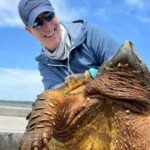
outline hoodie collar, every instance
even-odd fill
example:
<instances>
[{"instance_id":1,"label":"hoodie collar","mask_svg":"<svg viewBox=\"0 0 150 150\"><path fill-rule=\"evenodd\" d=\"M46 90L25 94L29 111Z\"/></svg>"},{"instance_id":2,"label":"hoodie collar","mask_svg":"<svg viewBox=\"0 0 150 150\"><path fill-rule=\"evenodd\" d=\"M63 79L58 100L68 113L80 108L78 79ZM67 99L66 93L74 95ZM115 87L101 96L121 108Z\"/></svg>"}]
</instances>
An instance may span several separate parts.
<instances>
[{"instance_id":1,"label":"hoodie collar","mask_svg":"<svg viewBox=\"0 0 150 150\"><path fill-rule=\"evenodd\" d=\"M72 46L70 47L76 47L78 45L80 45L82 43L86 36L86 32L85 25L87 23L82 20L76 20L78 21L74 21L70 23L66 23L60 22L66 29L70 37L71 43Z\"/></svg>"}]
</instances>

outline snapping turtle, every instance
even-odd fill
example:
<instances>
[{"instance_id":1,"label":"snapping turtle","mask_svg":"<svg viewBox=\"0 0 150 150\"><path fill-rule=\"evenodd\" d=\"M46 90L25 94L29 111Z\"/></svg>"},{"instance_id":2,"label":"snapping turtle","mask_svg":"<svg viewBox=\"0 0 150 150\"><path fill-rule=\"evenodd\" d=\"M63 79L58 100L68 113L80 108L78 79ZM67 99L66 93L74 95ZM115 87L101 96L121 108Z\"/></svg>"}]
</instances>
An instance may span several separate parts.
<instances>
[{"instance_id":1,"label":"snapping turtle","mask_svg":"<svg viewBox=\"0 0 150 150\"><path fill-rule=\"evenodd\" d=\"M139 58L133 50L132 42L126 41L117 52L116 55L102 65L99 69L98 75L95 79L91 80L89 74L82 74L76 77L69 78L61 87L60 89L54 90L48 90L37 96L37 99L33 105L32 112L27 116L28 124L22 139L20 149L23 150L32 150L30 149L39 150L45 149L56 150L71 150L69 149L78 150L150 150L150 73L148 69L145 65Z\"/></svg>"}]
</instances>

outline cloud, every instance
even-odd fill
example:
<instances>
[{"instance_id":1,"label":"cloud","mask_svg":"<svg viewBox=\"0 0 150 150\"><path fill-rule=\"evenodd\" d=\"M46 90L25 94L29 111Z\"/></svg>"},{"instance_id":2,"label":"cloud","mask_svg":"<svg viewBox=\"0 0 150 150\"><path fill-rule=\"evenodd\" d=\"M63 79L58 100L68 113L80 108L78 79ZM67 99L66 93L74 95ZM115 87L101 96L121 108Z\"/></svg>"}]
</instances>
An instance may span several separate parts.
<instances>
[{"instance_id":1,"label":"cloud","mask_svg":"<svg viewBox=\"0 0 150 150\"><path fill-rule=\"evenodd\" d=\"M137 16L138 20L143 23L150 24L150 18L149 17L141 16Z\"/></svg>"},{"instance_id":2,"label":"cloud","mask_svg":"<svg viewBox=\"0 0 150 150\"><path fill-rule=\"evenodd\" d=\"M141 14L145 16L147 16L147 12L149 14L149 10L150 2L149 2L145 0L125 0L125 3L127 7L124 8L124 3L121 2L115 3L110 0L102 1L103 5L97 6L97 0L95 0L93 4L94 5L96 4L97 8L96 6L97 9L93 9L93 13L90 15L96 16L94 17L99 17L105 21L107 21L115 14L121 13L122 15L128 11L129 11L128 7L132 9L138 9L138 15ZM91 11L91 5L89 4L85 6L75 4L78 6L69 5L72 3L65 0L62 1L58 0L50 0L55 9L56 13L60 20L62 20L66 21L78 19L82 17L83 18L91 17L89 16L89 12ZM23 26L23 24L19 16L18 11L18 6L19 0L13 0L13 8L12 5L12 0L1 0L0 5L0 27L8 26L12 27L19 26ZM125 11L121 12L123 7ZM80 0L83 2L84 4L84 0ZM146 14L143 13L145 13L146 11Z\"/></svg>"},{"instance_id":3,"label":"cloud","mask_svg":"<svg viewBox=\"0 0 150 150\"><path fill-rule=\"evenodd\" d=\"M144 1L142 0L126 0L126 4L133 7L141 8L141 10L144 6Z\"/></svg>"},{"instance_id":4,"label":"cloud","mask_svg":"<svg viewBox=\"0 0 150 150\"><path fill-rule=\"evenodd\" d=\"M0 25L1 27L6 26L23 26L23 24L19 16L18 11L18 6L19 0L13 0L13 8L12 5L12 0L1 0L0 5ZM73 20L75 18L79 18L79 13L76 13L78 12L72 9L68 6L66 1L64 0L63 1L57 0L51 0L52 3L60 19L67 21L69 20Z\"/></svg>"},{"instance_id":5,"label":"cloud","mask_svg":"<svg viewBox=\"0 0 150 150\"><path fill-rule=\"evenodd\" d=\"M0 99L12 100L29 101L34 101L36 97L36 95L42 92L43 90L43 86L41 80L41 76L40 76L38 71L32 70L26 70L15 68L17 69L4 68L0 68Z\"/></svg>"},{"instance_id":6,"label":"cloud","mask_svg":"<svg viewBox=\"0 0 150 150\"><path fill-rule=\"evenodd\" d=\"M13 7L12 4L12 0L1 0L0 5L0 19L1 17L0 22L0 26L21 26L22 24L21 19L20 21L18 13L17 8L19 0L13 0Z\"/></svg>"},{"instance_id":7,"label":"cloud","mask_svg":"<svg viewBox=\"0 0 150 150\"><path fill-rule=\"evenodd\" d=\"M106 8L99 8L98 10L94 12L96 16L97 16L102 19L108 21L109 19L109 13Z\"/></svg>"},{"instance_id":8,"label":"cloud","mask_svg":"<svg viewBox=\"0 0 150 150\"><path fill-rule=\"evenodd\" d=\"M75 10L69 6L67 1L65 0L61 1L63 0L59 1L61 0L51 0L51 2L53 6L55 9L57 16L59 16L59 18L66 21L71 20L73 20L75 18L79 18L80 14L79 12L83 10L80 9L80 7L78 11Z\"/></svg>"}]
</instances>

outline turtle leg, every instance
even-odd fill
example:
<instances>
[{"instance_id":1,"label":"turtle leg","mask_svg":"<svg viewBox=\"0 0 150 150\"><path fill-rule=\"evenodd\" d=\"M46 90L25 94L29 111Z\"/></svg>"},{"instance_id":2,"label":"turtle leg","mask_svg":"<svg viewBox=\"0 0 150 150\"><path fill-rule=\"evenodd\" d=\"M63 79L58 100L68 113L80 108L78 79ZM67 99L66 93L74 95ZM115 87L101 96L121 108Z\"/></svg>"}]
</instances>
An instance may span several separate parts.
<instances>
[{"instance_id":1,"label":"turtle leg","mask_svg":"<svg viewBox=\"0 0 150 150\"><path fill-rule=\"evenodd\" d=\"M84 97L84 95L83 94L67 95L67 93L65 99L62 109L57 112L58 113L56 121L55 120L56 124L54 134L53 134L55 139L56 139L59 141L64 142L71 138L74 132L79 126L83 120L85 116L87 116L90 111L97 108L101 104L99 100L96 98Z\"/></svg>"},{"instance_id":2,"label":"turtle leg","mask_svg":"<svg viewBox=\"0 0 150 150\"><path fill-rule=\"evenodd\" d=\"M26 128L26 131L23 136L21 141L20 148L22 150L40 150L43 148L47 148L48 150L48 143L51 138L53 135L53 131L55 127L56 123L55 121L57 117L57 112L59 108L60 110L64 99L62 94L58 92L49 90L49 91L44 92L40 95L37 98L37 99L33 105L33 107L31 113L27 116L28 122L28 124Z\"/></svg>"},{"instance_id":3,"label":"turtle leg","mask_svg":"<svg viewBox=\"0 0 150 150\"><path fill-rule=\"evenodd\" d=\"M49 149L48 146L48 142L50 141L51 137L53 137L57 140L63 142L68 140L72 135L74 131L80 123L85 115L93 108L97 106L100 102L96 99L91 99L86 97L85 98L83 94L65 94L61 91L57 90L53 91L52 90L48 90L39 95L33 106L31 113L27 116L28 122L28 124L26 128L26 131L23 136L20 145L20 149L23 150L40 150L44 148Z\"/></svg>"}]
</instances>

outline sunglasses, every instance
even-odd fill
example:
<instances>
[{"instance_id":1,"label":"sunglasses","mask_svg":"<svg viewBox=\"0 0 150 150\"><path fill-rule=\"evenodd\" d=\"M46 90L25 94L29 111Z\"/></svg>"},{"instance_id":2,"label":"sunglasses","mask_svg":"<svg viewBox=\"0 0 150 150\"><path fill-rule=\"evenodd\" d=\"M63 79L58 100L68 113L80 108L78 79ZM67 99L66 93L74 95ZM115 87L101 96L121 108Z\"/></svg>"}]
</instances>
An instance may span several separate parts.
<instances>
[{"instance_id":1,"label":"sunglasses","mask_svg":"<svg viewBox=\"0 0 150 150\"><path fill-rule=\"evenodd\" d=\"M47 13L43 16L39 18L40 17L37 17L32 27L32 28L37 29L43 28L42 27L44 24L44 20L48 22L53 21L51 20L55 17L55 13L49 13L51 12Z\"/></svg>"}]
</instances>

